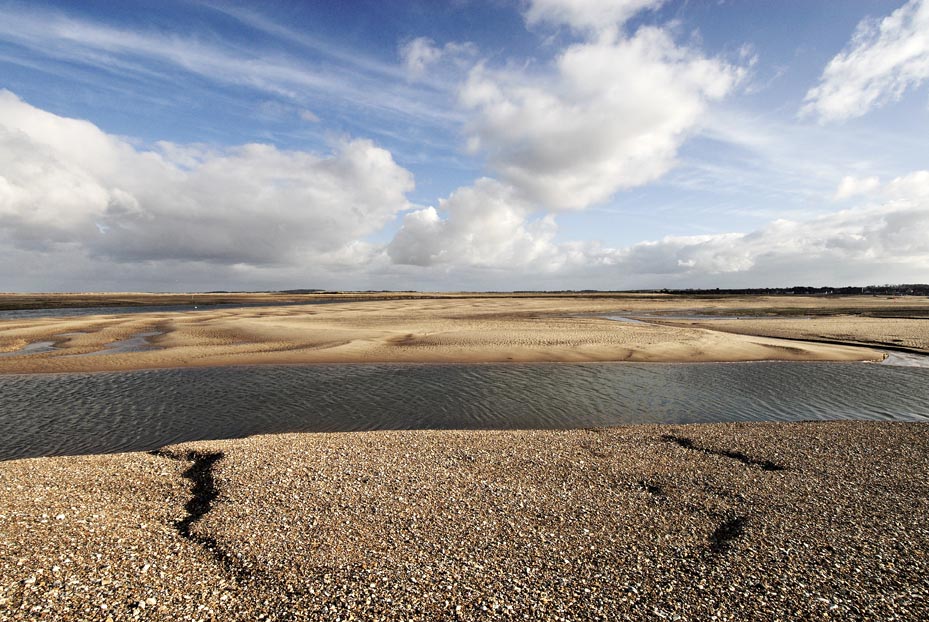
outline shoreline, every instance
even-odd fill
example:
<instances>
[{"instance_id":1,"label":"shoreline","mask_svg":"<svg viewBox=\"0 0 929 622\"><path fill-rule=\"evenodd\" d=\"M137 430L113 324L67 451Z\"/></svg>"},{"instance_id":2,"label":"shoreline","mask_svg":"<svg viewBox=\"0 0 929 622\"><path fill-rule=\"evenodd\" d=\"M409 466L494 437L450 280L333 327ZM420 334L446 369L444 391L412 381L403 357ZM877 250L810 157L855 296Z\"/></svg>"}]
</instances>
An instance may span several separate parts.
<instances>
[{"instance_id":1,"label":"shoreline","mask_svg":"<svg viewBox=\"0 0 929 622\"><path fill-rule=\"evenodd\" d=\"M890 354L884 353L882 359L814 359L808 360L776 359L726 360L652 360L647 361L625 360L526 360L522 361L504 360L441 360L433 361L427 360L341 361L273 362L261 363L251 362L202 365L181 365L150 367L121 367L117 369L93 369L58 371L0 371L0 376L55 376L97 374L115 374L154 371L215 370L220 369L273 368L277 367L290 368L329 366L349 366L353 367L374 366L384 366L411 367L415 366L444 367L516 366L581 365L658 365L681 366L820 363L843 365L848 364L864 364L883 365ZM867 349L881 354L883 348L871 347ZM927 356L924 352L907 352L909 353Z\"/></svg>"}]
</instances>

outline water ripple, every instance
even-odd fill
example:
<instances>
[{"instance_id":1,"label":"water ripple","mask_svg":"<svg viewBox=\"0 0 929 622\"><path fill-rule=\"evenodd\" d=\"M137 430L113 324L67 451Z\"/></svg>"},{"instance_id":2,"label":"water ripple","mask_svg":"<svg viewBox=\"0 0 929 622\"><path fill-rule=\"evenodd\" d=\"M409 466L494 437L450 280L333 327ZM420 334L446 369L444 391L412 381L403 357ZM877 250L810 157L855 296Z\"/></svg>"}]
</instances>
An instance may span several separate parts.
<instances>
[{"instance_id":1,"label":"water ripple","mask_svg":"<svg viewBox=\"0 0 929 622\"><path fill-rule=\"evenodd\" d=\"M850 419L929 421L929 369L854 363L763 363L729 364L640 364L326 365L149 370L135 372L0 376L0 459L151 449L174 442L292 431L348 431L390 429L506 429L590 427L642 423L676 423Z\"/></svg>"}]
</instances>

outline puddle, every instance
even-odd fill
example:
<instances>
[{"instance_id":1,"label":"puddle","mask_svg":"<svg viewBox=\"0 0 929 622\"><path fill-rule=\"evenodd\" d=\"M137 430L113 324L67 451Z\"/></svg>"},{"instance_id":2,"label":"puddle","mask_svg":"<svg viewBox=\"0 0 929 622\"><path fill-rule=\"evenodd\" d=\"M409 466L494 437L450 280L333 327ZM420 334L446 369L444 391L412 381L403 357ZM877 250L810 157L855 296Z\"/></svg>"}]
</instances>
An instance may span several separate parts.
<instances>
[{"instance_id":1,"label":"puddle","mask_svg":"<svg viewBox=\"0 0 929 622\"><path fill-rule=\"evenodd\" d=\"M40 341L30 343L18 350L0 353L0 357L5 357L20 356L57 351L54 341Z\"/></svg>"},{"instance_id":2,"label":"puddle","mask_svg":"<svg viewBox=\"0 0 929 622\"><path fill-rule=\"evenodd\" d=\"M929 368L929 355L925 355L897 352L888 352L886 358L880 363L883 365L906 367L910 367Z\"/></svg>"},{"instance_id":3,"label":"puddle","mask_svg":"<svg viewBox=\"0 0 929 622\"><path fill-rule=\"evenodd\" d=\"M86 356L105 355L148 351L159 348L148 341L149 338L165 333L162 331L150 331L148 332L140 332L126 339L114 341L105 345L104 349L88 353L71 355L72 356Z\"/></svg>"},{"instance_id":4,"label":"puddle","mask_svg":"<svg viewBox=\"0 0 929 622\"><path fill-rule=\"evenodd\" d=\"M150 331L137 333L126 339L114 341L106 344L102 350L80 354L65 354L64 356L72 357L139 352L160 348L149 342L149 338L164 334L164 331ZM55 346L60 341L41 341L29 343L21 349L9 352L0 352L0 357L9 357L62 351L62 348ZM66 338L88 333L84 331L77 331L57 334L53 336Z\"/></svg>"},{"instance_id":5,"label":"puddle","mask_svg":"<svg viewBox=\"0 0 929 622\"><path fill-rule=\"evenodd\" d=\"M607 319L620 322L634 324L645 324L648 323L641 320L623 316L603 316Z\"/></svg>"},{"instance_id":6,"label":"puddle","mask_svg":"<svg viewBox=\"0 0 929 622\"><path fill-rule=\"evenodd\" d=\"M761 316L745 315L741 316L731 315L682 314L636 314L634 318L624 318L608 316L608 319L615 319L628 321L637 318L639 322L653 320L692 321L716 321L739 320L813 320L814 316L775 316L765 315Z\"/></svg>"}]
</instances>

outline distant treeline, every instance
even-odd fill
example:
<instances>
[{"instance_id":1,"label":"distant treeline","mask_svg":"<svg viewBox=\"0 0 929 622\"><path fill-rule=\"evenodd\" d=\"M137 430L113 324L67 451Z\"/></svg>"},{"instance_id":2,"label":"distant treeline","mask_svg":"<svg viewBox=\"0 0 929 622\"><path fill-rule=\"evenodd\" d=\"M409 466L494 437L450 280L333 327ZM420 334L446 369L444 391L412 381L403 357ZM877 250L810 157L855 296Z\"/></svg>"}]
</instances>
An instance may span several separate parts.
<instances>
[{"instance_id":1,"label":"distant treeline","mask_svg":"<svg viewBox=\"0 0 929 622\"><path fill-rule=\"evenodd\" d=\"M474 294L488 293L526 295L566 295L591 294L598 295L621 294L667 294L700 296L715 295L761 295L846 296L850 295L917 296L929 296L929 284L887 284L881 285L829 287L798 286L778 288L704 288L669 289L605 290L586 289L580 290L523 290L483 292L460 292ZM290 295L321 294L378 294L421 293L414 290L331 290L306 288L306 289L241 291L216 290L204 293L213 294L247 294L270 293Z\"/></svg>"},{"instance_id":2,"label":"distant treeline","mask_svg":"<svg viewBox=\"0 0 929 622\"><path fill-rule=\"evenodd\" d=\"M678 294L723 294L746 295L819 295L828 296L867 295L900 296L906 295L929 296L929 284L888 284L884 285L872 285L860 287L847 286L839 287L816 287L798 286L783 288L704 289L673 289L651 290L656 292Z\"/></svg>"},{"instance_id":3,"label":"distant treeline","mask_svg":"<svg viewBox=\"0 0 929 622\"><path fill-rule=\"evenodd\" d=\"M829 287L820 287L798 286L778 288L713 288L705 289L697 288L675 289L605 290L582 290L515 290L513 294L653 294L657 293L683 295L802 295L806 296L815 295L825 296L872 295L900 296L905 295L929 296L929 284L887 284L881 285Z\"/></svg>"}]
</instances>

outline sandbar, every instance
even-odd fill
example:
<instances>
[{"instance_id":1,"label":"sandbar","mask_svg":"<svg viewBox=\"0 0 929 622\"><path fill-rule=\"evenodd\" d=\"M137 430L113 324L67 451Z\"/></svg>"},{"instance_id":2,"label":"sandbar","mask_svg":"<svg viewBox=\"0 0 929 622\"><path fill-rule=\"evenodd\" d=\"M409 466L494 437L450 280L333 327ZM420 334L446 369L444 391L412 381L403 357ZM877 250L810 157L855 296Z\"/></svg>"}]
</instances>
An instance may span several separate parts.
<instances>
[{"instance_id":1,"label":"sandbar","mask_svg":"<svg viewBox=\"0 0 929 622\"><path fill-rule=\"evenodd\" d=\"M183 312L162 312L0 320L0 373L31 373L126 370L151 368L266 364L401 362L433 363L630 361L635 362L715 362L773 360L796 361L880 361L885 354L870 348L905 343L910 351L929 352L929 299L914 297L889 301L870 297L819 298L746 296L710 298L652 295L521 295L409 294L322 304L211 309ZM617 322L603 316L633 313L650 316L696 310L702 313L751 314L764 319L703 322L671 322L653 319L643 323ZM53 351L16 354L33 342L54 342ZM775 319L815 311L821 319L807 321ZM145 347L126 350L111 345L141 338ZM887 311L904 315L896 318L872 317Z\"/></svg>"}]
</instances>

